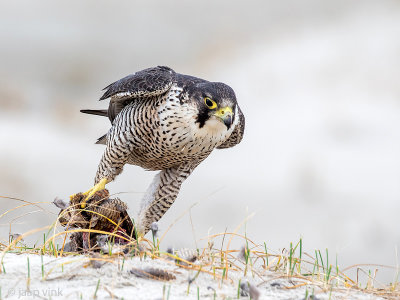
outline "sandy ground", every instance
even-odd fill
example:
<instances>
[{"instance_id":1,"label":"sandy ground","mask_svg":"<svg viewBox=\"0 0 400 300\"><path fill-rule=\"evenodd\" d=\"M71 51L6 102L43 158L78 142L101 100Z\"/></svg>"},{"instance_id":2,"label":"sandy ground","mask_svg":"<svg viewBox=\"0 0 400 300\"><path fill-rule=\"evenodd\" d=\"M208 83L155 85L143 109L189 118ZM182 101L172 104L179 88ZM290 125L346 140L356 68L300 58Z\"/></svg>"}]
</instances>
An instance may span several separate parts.
<instances>
[{"instance_id":1,"label":"sandy ground","mask_svg":"<svg viewBox=\"0 0 400 300\"><path fill-rule=\"evenodd\" d=\"M260 294L259 299L304 299L306 292L306 287L311 292L314 287L316 299L383 299L372 295L352 290L332 292L331 296L327 293L322 292L320 287L312 286L287 289L301 283L295 279L279 278L278 274L257 270L260 276L248 276L244 279L242 273L230 271L229 276L230 280L213 280L213 276L202 271L191 284L188 290L188 279L195 277L197 272L178 267L173 261L147 258L141 260L137 257L124 259L114 259L107 263L96 263L97 267L93 266L87 256L73 256L58 258L43 255L43 263L45 280L42 279L42 263L40 255L7 253L4 257L3 262L5 273L0 274L1 299L93 299L95 294L100 299L198 299L198 292L201 299L238 299L238 283L249 281L252 287L256 286ZM145 268L148 267L158 268L176 276L176 279L168 281L140 278L130 273L133 268ZM30 280L28 288L28 272L27 263L29 257ZM243 296L239 299L249 299L249 296Z\"/></svg>"}]
</instances>

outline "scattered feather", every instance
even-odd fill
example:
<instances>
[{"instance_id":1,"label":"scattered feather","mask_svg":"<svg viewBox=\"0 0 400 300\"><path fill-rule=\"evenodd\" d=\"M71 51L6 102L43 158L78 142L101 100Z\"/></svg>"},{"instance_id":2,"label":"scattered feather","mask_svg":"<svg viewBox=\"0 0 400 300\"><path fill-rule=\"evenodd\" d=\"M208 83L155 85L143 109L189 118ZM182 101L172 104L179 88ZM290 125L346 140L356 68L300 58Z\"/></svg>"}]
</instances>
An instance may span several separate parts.
<instances>
[{"instance_id":1,"label":"scattered feather","mask_svg":"<svg viewBox=\"0 0 400 300\"><path fill-rule=\"evenodd\" d=\"M306 298L308 299L304 298L302 299L304 300L321 300L314 295L311 295Z\"/></svg>"},{"instance_id":2,"label":"scattered feather","mask_svg":"<svg viewBox=\"0 0 400 300\"><path fill-rule=\"evenodd\" d=\"M214 288L210 286L209 287L208 285L207 290L211 290L215 292L216 291L215 288Z\"/></svg>"},{"instance_id":3,"label":"scattered feather","mask_svg":"<svg viewBox=\"0 0 400 300\"><path fill-rule=\"evenodd\" d=\"M134 268L130 270L130 273L136 276L136 277L150 279L160 280L167 281L176 279L175 275L168 271L157 268L147 267L145 268L140 269L138 268Z\"/></svg>"},{"instance_id":4,"label":"scattered feather","mask_svg":"<svg viewBox=\"0 0 400 300\"><path fill-rule=\"evenodd\" d=\"M282 285L278 282L273 282L269 285L272 287L275 287L280 288L281 286Z\"/></svg>"},{"instance_id":5,"label":"scattered feather","mask_svg":"<svg viewBox=\"0 0 400 300\"><path fill-rule=\"evenodd\" d=\"M242 282L240 286L241 292L241 296L245 297L250 296L250 298L254 300L258 300L260 297L260 292L258 288L254 285L248 282Z\"/></svg>"},{"instance_id":6,"label":"scattered feather","mask_svg":"<svg viewBox=\"0 0 400 300\"><path fill-rule=\"evenodd\" d=\"M261 292L260 291L255 285L249 283L250 293L250 297L251 299L258 300L260 297Z\"/></svg>"},{"instance_id":7,"label":"scattered feather","mask_svg":"<svg viewBox=\"0 0 400 300\"><path fill-rule=\"evenodd\" d=\"M101 259L101 256L99 254L95 253L92 255L91 255L89 263L90 266L95 269L101 268L101 267L106 263L98 259Z\"/></svg>"},{"instance_id":8,"label":"scattered feather","mask_svg":"<svg viewBox=\"0 0 400 300\"><path fill-rule=\"evenodd\" d=\"M249 296L249 287L247 282L242 282L240 286L240 294L242 297L246 297Z\"/></svg>"},{"instance_id":9,"label":"scattered feather","mask_svg":"<svg viewBox=\"0 0 400 300\"><path fill-rule=\"evenodd\" d=\"M13 241L16 240L21 237L21 234L16 233L14 234L10 234L9 237L11 243ZM19 241L23 241L22 237Z\"/></svg>"},{"instance_id":10,"label":"scattered feather","mask_svg":"<svg viewBox=\"0 0 400 300\"><path fill-rule=\"evenodd\" d=\"M66 209L69 205L69 203L57 197L53 200L53 202L52 203L57 207L61 209Z\"/></svg>"},{"instance_id":11,"label":"scattered feather","mask_svg":"<svg viewBox=\"0 0 400 300\"><path fill-rule=\"evenodd\" d=\"M108 236L109 235L104 234L100 234L96 236L96 240L98 247L102 249L103 247L107 246Z\"/></svg>"},{"instance_id":12,"label":"scattered feather","mask_svg":"<svg viewBox=\"0 0 400 300\"><path fill-rule=\"evenodd\" d=\"M238 260L245 262L246 258L246 247L244 246L243 245L237 256Z\"/></svg>"},{"instance_id":13,"label":"scattered feather","mask_svg":"<svg viewBox=\"0 0 400 300\"><path fill-rule=\"evenodd\" d=\"M159 230L159 227L157 222L153 222L151 225L150 230L151 228L152 234L154 237L158 237L157 236Z\"/></svg>"},{"instance_id":14,"label":"scattered feather","mask_svg":"<svg viewBox=\"0 0 400 300\"><path fill-rule=\"evenodd\" d=\"M169 255L166 255L166 259L170 260L174 260L174 258L170 256L170 255L174 255L174 249L172 247L168 247L166 251L166 253L171 254Z\"/></svg>"}]
</instances>

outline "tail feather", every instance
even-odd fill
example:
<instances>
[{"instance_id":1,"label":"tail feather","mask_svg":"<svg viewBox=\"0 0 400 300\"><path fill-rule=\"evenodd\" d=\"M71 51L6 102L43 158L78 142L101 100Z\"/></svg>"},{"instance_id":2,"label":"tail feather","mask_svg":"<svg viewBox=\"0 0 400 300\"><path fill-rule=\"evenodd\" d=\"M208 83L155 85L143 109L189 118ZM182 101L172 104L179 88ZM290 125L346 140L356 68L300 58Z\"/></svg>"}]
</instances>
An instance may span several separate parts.
<instances>
[{"instance_id":1,"label":"tail feather","mask_svg":"<svg viewBox=\"0 0 400 300\"><path fill-rule=\"evenodd\" d=\"M102 144L106 145L107 141L107 134L104 135L99 138L98 139L95 144Z\"/></svg>"},{"instance_id":2,"label":"tail feather","mask_svg":"<svg viewBox=\"0 0 400 300\"><path fill-rule=\"evenodd\" d=\"M82 109L84 110L80 110L80 112L88 114L103 116L107 117L108 115L108 110L96 110L86 109Z\"/></svg>"}]
</instances>

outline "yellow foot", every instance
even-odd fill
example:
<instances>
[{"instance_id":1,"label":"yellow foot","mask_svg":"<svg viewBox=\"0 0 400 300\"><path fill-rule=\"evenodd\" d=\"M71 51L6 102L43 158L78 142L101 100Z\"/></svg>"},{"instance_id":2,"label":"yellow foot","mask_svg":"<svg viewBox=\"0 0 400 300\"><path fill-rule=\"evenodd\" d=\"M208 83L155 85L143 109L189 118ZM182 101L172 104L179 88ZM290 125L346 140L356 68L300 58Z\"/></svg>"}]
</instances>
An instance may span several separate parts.
<instances>
[{"instance_id":1,"label":"yellow foot","mask_svg":"<svg viewBox=\"0 0 400 300\"><path fill-rule=\"evenodd\" d=\"M86 192L82 194L86 196L86 198L82 201L81 206L82 209L86 207L86 201L91 197L97 192L101 190L105 189L105 185L109 182L108 181L106 178L102 178L97 184ZM72 198L75 196L73 195L69 197Z\"/></svg>"}]
</instances>

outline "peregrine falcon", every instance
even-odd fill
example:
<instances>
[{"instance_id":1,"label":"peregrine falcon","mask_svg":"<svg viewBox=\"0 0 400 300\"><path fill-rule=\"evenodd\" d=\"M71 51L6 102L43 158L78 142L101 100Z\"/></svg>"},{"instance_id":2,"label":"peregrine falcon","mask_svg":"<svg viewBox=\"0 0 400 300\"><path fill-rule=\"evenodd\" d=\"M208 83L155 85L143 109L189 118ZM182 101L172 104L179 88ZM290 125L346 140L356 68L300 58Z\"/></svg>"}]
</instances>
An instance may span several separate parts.
<instances>
[{"instance_id":1,"label":"peregrine falcon","mask_svg":"<svg viewBox=\"0 0 400 300\"><path fill-rule=\"evenodd\" d=\"M169 67L159 66L140 71L125 77L107 86L101 100L110 98L108 110L80 110L84 113L107 116L112 124L111 129L96 142L100 144L105 144L106 148L99 164L95 179L95 185L85 193L86 198L81 207L85 208L85 201L98 191L105 188L106 184L114 180L123 170L125 164L137 165L147 170L160 171L154 178L142 201L136 225L139 235L143 235L147 233L152 223L158 221L175 201L182 183L193 171L215 148L220 149L233 147L242 140L245 126L245 119L238 105L233 89L224 83L207 81L202 79L177 73Z\"/></svg>"}]
</instances>

